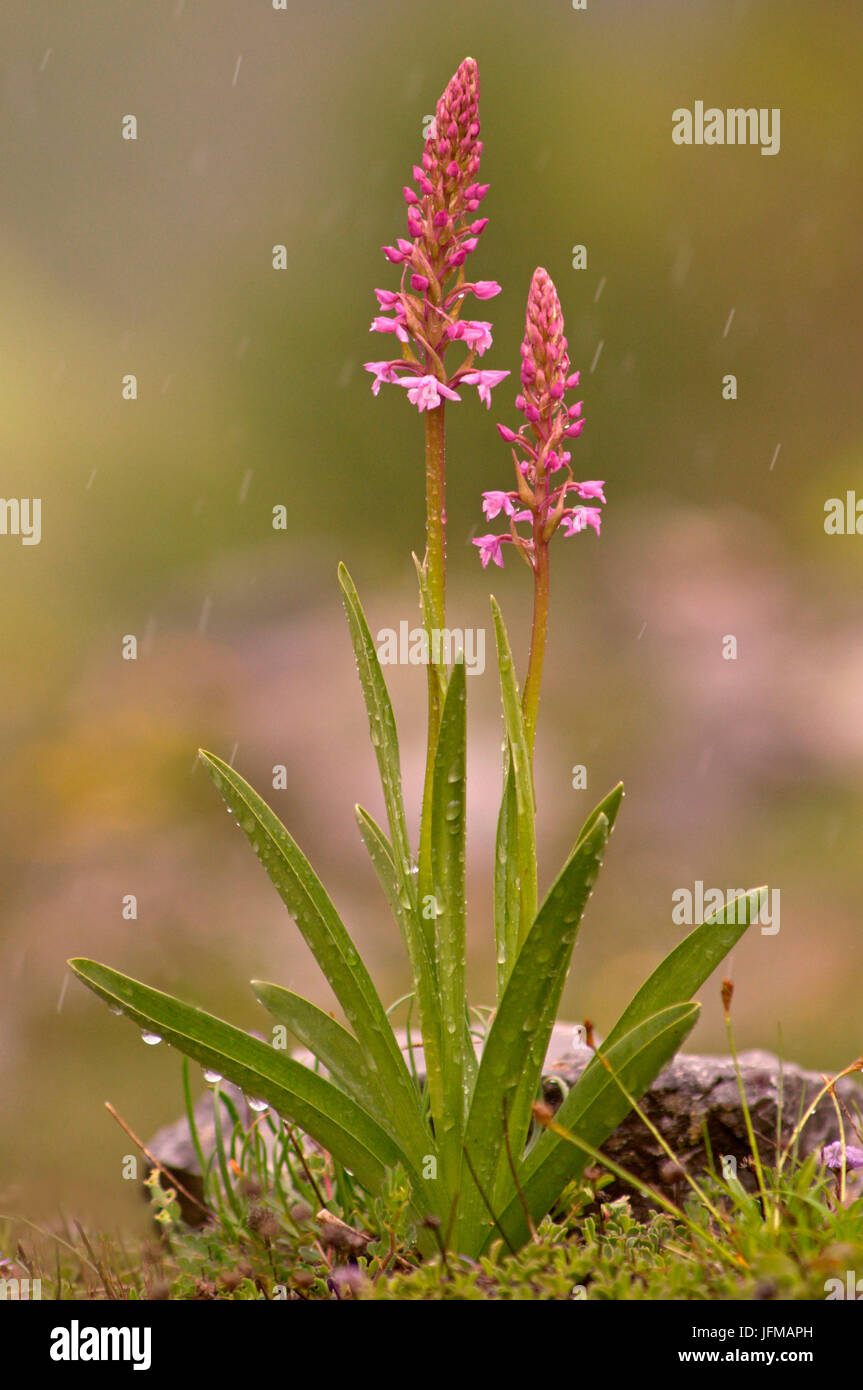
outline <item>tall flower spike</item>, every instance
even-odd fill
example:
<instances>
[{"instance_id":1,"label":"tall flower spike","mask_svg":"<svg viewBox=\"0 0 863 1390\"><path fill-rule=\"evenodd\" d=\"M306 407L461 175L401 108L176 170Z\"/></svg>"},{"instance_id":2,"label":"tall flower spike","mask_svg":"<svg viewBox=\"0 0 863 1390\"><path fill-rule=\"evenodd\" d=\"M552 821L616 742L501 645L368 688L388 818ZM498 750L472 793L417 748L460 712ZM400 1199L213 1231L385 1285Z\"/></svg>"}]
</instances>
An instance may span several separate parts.
<instances>
[{"instance_id":1,"label":"tall flower spike","mask_svg":"<svg viewBox=\"0 0 863 1390\"><path fill-rule=\"evenodd\" d=\"M584 427L581 401L567 407L565 395L579 385L579 372L571 373L562 312L556 289L547 271L538 267L532 278L527 305L525 333L521 349L521 392L514 403L526 418L518 432L500 423L497 430L512 449L516 487L510 492L492 491L483 494L483 509L488 520L503 512L510 519L509 535L490 534L474 539L484 569L491 562L502 567L502 543L512 542L534 573L534 610L531 649L523 700L526 725L531 748L534 738L547 630L549 598L549 541L559 526L568 537L589 528L600 532L602 513L598 507L580 505L585 500L605 502L603 481L575 482L569 465L571 456L564 444L580 435ZM553 476L565 468L565 481L556 484ZM530 522L530 535L520 533L518 525ZM573 493L578 504L567 505Z\"/></svg>"},{"instance_id":2,"label":"tall flower spike","mask_svg":"<svg viewBox=\"0 0 863 1390\"><path fill-rule=\"evenodd\" d=\"M479 80L476 62L468 57L459 67L440 98L426 138L421 164L413 167L416 188L404 187L409 239L399 238L394 246L382 248L389 262L403 266L400 291L375 290L382 309L393 312L392 319L380 314L372 320L371 331L393 334L403 343L402 358L390 361L390 375L383 375L380 362L368 362L365 368L374 374L373 391L377 395L382 381L414 387L411 378L436 379L438 391L408 389L408 399L421 410L436 409L441 397L461 399L447 394L463 382L477 387L481 401L489 407L491 388L510 373L474 370L474 357L483 355L492 344L491 323L459 318L467 293L485 301L501 291L495 281L466 282L463 266L475 249L488 220L476 216L489 187L478 182L480 161ZM448 348L458 341L467 352L456 372L447 372L444 359Z\"/></svg>"}]
</instances>

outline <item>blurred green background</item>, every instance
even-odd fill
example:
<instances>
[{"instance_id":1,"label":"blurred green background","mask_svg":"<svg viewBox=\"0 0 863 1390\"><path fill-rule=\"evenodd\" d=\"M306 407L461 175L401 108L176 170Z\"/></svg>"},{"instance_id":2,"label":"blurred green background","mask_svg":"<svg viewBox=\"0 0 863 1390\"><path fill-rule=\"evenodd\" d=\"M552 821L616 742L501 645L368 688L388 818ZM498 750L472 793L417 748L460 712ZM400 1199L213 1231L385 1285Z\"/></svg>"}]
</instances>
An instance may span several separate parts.
<instances>
[{"instance_id":1,"label":"blurred green background","mask_svg":"<svg viewBox=\"0 0 863 1390\"><path fill-rule=\"evenodd\" d=\"M496 339L482 366L516 369L529 275L542 263L558 283L588 424L574 451L575 476L608 480L604 532L555 543L551 642L537 751L541 877L548 884L588 809L620 777L629 795L574 958L564 1012L606 1031L646 973L682 936L670 917L676 887L780 888L781 932L751 935L734 956L736 1039L820 1068L839 1068L860 1052L863 617L860 538L824 535L824 501L863 484L861 461L861 4L845 0L683 2L439 0L437 4L246 0L7 4L3 6L2 496L43 498L42 544L0 536L0 786L4 824L0 873L0 1209L50 1217L60 1202L99 1219L134 1219L139 1205L119 1172L130 1143L101 1108L109 1098L142 1137L181 1110L178 1057L152 1048L65 975L66 956L89 954L258 1029L267 1024L245 981L273 977L330 1007L329 992L269 883L194 758L200 744L228 757L274 804L325 879L389 999L407 988L406 964L352 822L355 800L379 812L376 775L334 573L347 561L376 630L417 614L410 549L423 545L422 428L401 391L372 396L362 362L386 353L368 333L376 286L397 283L379 247L405 231L401 188L422 147L422 123L459 60L471 53L480 65L488 224L473 270L505 288L488 307ZM493 422L518 423L507 381L488 415L471 392L449 412L450 622L488 628L488 588L501 600L523 666L531 585L520 563L483 574L470 538L484 530L479 491L509 486L510 462ZM491 650L487 674L469 682L472 747L469 770L470 977L476 1002L492 1000L491 875L501 728ZM673 145L671 111L695 102L781 109L781 152ZM422 772L423 674L391 667L409 804L417 805ZM726 1049L715 982L690 1048ZM123 115L137 116L138 141L120 139ZM289 269L272 270L274 244L288 245ZM722 400L723 374L737 375L739 399ZM121 399L124 374L138 376L138 400ZM120 658L125 634L138 637L138 661ZM272 790L272 767L288 766L288 789ZM587 765L588 790L572 789L573 765ZM288 507L288 531L271 528L275 504ZM137 895L138 920L123 920L125 894ZM727 634L737 636L738 661L721 658ZM571 267L576 244L589 250L586 270Z\"/></svg>"}]
</instances>

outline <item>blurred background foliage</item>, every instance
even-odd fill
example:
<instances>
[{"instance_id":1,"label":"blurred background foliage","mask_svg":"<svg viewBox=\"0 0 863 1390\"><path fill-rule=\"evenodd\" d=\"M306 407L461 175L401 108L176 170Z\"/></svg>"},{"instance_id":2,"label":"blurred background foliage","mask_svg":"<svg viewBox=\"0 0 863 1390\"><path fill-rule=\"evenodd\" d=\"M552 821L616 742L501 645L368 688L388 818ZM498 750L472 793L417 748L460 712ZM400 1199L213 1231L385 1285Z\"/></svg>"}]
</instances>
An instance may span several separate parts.
<instances>
[{"instance_id":1,"label":"blurred background foliage","mask_svg":"<svg viewBox=\"0 0 863 1390\"><path fill-rule=\"evenodd\" d=\"M101 1108L108 1097L143 1136L181 1108L178 1058L152 1048L64 977L65 957L88 953L260 1030L267 1026L244 981L268 976L332 1003L290 920L193 758L200 744L228 757L274 804L326 880L389 999L404 993L407 968L353 825L354 800L379 809L375 770L334 575L339 558L351 568L375 630L416 616L411 550L422 547L422 429L401 391L372 398L362 362L384 352L368 334L375 286L397 283L379 248L405 230L401 194L441 87L468 52L480 62L488 223L475 274L502 282L488 366L516 368L528 278L538 262L557 280L589 423L573 454L576 476L608 480L604 534L555 544L551 647L537 750L541 875L549 883L589 807L620 777L629 793L566 989L566 1013L606 1031L643 976L682 935L670 920L675 887L779 887L782 931L745 941L732 960L739 1045L775 1047L804 1064L837 1069L860 1051L863 774L861 539L824 535L824 501L861 489L861 16L858 0L590 1L583 13L561 0L441 0L435 5L294 0L280 13L266 0L167 0L76 5L10 0L3 8L2 495L43 498L42 544L1 537L0 793L5 827L0 865L0 1196L3 1208L50 1215L59 1200L97 1216L137 1210L119 1169L130 1144ZM490 415L472 397L449 411L450 622L488 628L487 591L494 588L524 662L531 583L518 563L483 575L470 539L483 530L479 491L509 485L510 463L493 421L517 422L506 382ZM487 674L470 682L470 976L477 1003L492 998L491 870L499 770L499 703L490 648ZM675 147L670 113L694 103L781 108L781 149ZM391 670L411 806L421 787L423 679L417 670ZM725 1050L721 1015L712 986L692 1047ZM723 374L737 375L739 399L721 399ZM288 245L288 270L271 269L274 244ZM124 635L137 635L138 661L120 659ZM121 399L124 374L138 376L138 400ZM121 140L121 119L137 116L138 141ZM272 790L273 765L288 766L287 790ZM274 505L287 506L288 531L271 528ZM122 918L123 895L137 895L137 921ZM738 638L738 661L721 659L726 634ZM572 767L584 763L588 790L572 789ZM588 249L586 270L571 267L576 244Z\"/></svg>"}]
</instances>

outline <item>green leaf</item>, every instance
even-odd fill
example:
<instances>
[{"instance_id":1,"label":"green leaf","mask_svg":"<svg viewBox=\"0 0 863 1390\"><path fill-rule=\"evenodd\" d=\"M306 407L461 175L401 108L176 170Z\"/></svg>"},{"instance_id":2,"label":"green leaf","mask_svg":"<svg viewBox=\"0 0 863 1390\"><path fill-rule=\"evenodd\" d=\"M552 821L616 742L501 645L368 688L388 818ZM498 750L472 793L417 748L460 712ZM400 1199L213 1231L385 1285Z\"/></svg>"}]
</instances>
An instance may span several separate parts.
<instances>
[{"instance_id":1,"label":"green leaf","mask_svg":"<svg viewBox=\"0 0 863 1390\"><path fill-rule=\"evenodd\" d=\"M400 886L392 849L381 829L362 807L356 806L355 812L362 837L408 950L420 1014L431 1113L438 1124L442 1114L442 1087L440 1029L440 1009L436 963L419 919L419 909L411 905Z\"/></svg>"},{"instance_id":2,"label":"green leaf","mask_svg":"<svg viewBox=\"0 0 863 1390\"><path fill-rule=\"evenodd\" d=\"M383 1189L386 1170L402 1161L421 1192L413 1164L374 1118L330 1082L256 1038L222 1020L96 962L79 958L67 962L77 977L103 999L145 1029L151 1030L201 1065L216 1070L242 1088L247 1095L268 1101L279 1113L294 1122L349 1168L363 1186L376 1194Z\"/></svg>"},{"instance_id":3,"label":"green leaf","mask_svg":"<svg viewBox=\"0 0 863 1390\"><path fill-rule=\"evenodd\" d=\"M465 1109L465 1087L469 1071L468 1050L473 1055L466 1019L465 940L465 775L466 753L466 680L464 663L459 661L453 668L444 705L434 767L431 824L431 859L437 950L437 978L440 995L443 1108L438 1135L442 1153L450 1155L447 1164L449 1181L460 1168Z\"/></svg>"},{"instance_id":4,"label":"green leaf","mask_svg":"<svg viewBox=\"0 0 863 1390\"><path fill-rule=\"evenodd\" d=\"M418 1166L429 1145L419 1097L377 992L352 940L316 874L279 819L237 772L212 754L201 751L202 758L223 798L229 805L318 962L345 1013L350 1027L379 1074L382 1095L394 1122L401 1127L404 1148Z\"/></svg>"},{"instance_id":5,"label":"green leaf","mask_svg":"<svg viewBox=\"0 0 863 1390\"><path fill-rule=\"evenodd\" d=\"M420 606L423 618L423 624L428 638L429 667L434 679L438 709L442 709L448 681L448 676L446 668L442 661L438 662L433 661L435 650L432 633L443 631L443 622L435 607L425 568L414 553L413 555L420 591Z\"/></svg>"},{"instance_id":6,"label":"green leaf","mask_svg":"<svg viewBox=\"0 0 863 1390\"><path fill-rule=\"evenodd\" d=\"M558 1123L598 1149L628 1114L631 1105L615 1079L615 1073L635 1100L639 1101L658 1073L674 1055L696 1022L701 1007L693 1002L674 1005L644 1019L610 1046L604 1043L601 1049L611 1071L595 1056L554 1117ZM568 1182L582 1173L586 1156L551 1131L544 1131L529 1153L519 1173L520 1195L514 1191L498 1220L516 1247L530 1238L522 1201L526 1202L534 1224L548 1213Z\"/></svg>"},{"instance_id":7,"label":"green leaf","mask_svg":"<svg viewBox=\"0 0 863 1390\"><path fill-rule=\"evenodd\" d=\"M390 836L401 875L409 895L415 899L416 891L411 878L411 851L406 827L402 789L398 737L391 703L378 657L356 589L344 565L340 564L338 574L369 721L370 735L377 759L390 831Z\"/></svg>"},{"instance_id":8,"label":"green leaf","mask_svg":"<svg viewBox=\"0 0 863 1390\"><path fill-rule=\"evenodd\" d=\"M531 755L515 675L510 645L499 606L493 596L491 600L497 647L497 653L509 762L515 786L517 859L520 890L519 947L536 917L537 901L537 872L535 830L535 810ZM507 973L513 966L509 961Z\"/></svg>"},{"instance_id":9,"label":"green leaf","mask_svg":"<svg viewBox=\"0 0 863 1390\"><path fill-rule=\"evenodd\" d=\"M581 918L600 867L610 831L607 817L600 812L589 831L579 841L539 911L515 963L502 1000L496 1012L481 1057L465 1142L480 1188L490 1195L502 1184L497 1173L509 1167L504 1147L504 1112L514 1159L521 1160L530 1120L530 1109L538 1088L550 1035ZM485 1206L475 1180L465 1194L459 1231L460 1248L470 1248L487 1220Z\"/></svg>"},{"instance_id":10,"label":"green leaf","mask_svg":"<svg viewBox=\"0 0 863 1390\"><path fill-rule=\"evenodd\" d=\"M390 1123L386 1112L381 1113L380 1093L361 1047L352 1034L328 1014L306 999L276 984L252 980L252 987L258 999L278 1023L282 1024L327 1070L332 1080L375 1118L383 1129L387 1129Z\"/></svg>"},{"instance_id":11,"label":"green leaf","mask_svg":"<svg viewBox=\"0 0 863 1390\"><path fill-rule=\"evenodd\" d=\"M638 991L605 1040L604 1045L606 1049L643 1019L674 1003L688 999L699 989L757 916L761 892L766 890L758 888L738 897L722 911L712 914L689 934L660 964Z\"/></svg>"},{"instance_id":12,"label":"green leaf","mask_svg":"<svg viewBox=\"0 0 863 1390\"><path fill-rule=\"evenodd\" d=\"M507 742L502 795L497 825L494 873L494 907L498 1001L502 998L518 948L520 913L520 901L518 867L518 827L515 783L509 759Z\"/></svg>"}]
</instances>

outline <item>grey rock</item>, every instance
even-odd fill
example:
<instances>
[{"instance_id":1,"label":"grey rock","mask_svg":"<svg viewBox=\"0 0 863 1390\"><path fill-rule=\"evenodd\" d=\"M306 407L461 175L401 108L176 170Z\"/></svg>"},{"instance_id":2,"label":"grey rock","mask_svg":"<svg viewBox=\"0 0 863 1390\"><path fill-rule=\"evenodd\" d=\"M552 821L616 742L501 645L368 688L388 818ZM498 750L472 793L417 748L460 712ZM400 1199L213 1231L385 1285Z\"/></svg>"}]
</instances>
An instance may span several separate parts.
<instances>
[{"instance_id":1,"label":"grey rock","mask_svg":"<svg viewBox=\"0 0 863 1390\"><path fill-rule=\"evenodd\" d=\"M679 1054L657 1077L639 1106L689 1174L696 1179L709 1168L704 1138L705 1128L717 1171L721 1169L723 1157L733 1157L741 1184L752 1192L756 1185L739 1086L732 1058ZM762 1164L772 1165L777 1159L777 1145L787 1144L796 1125L825 1083L820 1074L804 1070L765 1051L753 1050L739 1054L740 1073ZM632 1111L602 1147L609 1158L673 1200L680 1200L691 1189L639 1116ZM829 1095L823 1096L801 1132L797 1153L804 1157L840 1136L836 1112ZM582 1049L549 1061L544 1082L545 1099L556 1107L562 1095L554 1077L560 1077L569 1087L576 1082L590 1057ZM863 1089L854 1078L844 1078L836 1084L836 1094L858 1126L863 1105ZM647 1204L634 1190L616 1181L607 1191L610 1197L628 1193L635 1211L643 1212ZM854 1142L853 1130L845 1114L846 1142Z\"/></svg>"},{"instance_id":2,"label":"grey rock","mask_svg":"<svg viewBox=\"0 0 863 1390\"><path fill-rule=\"evenodd\" d=\"M640 1106L689 1174L696 1178L709 1167L704 1140L705 1127L717 1169L723 1157L733 1156L742 1185L754 1191L755 1183L737 1079L732 1058L679 1054L657 1077ZM739 1055L740 1070L762 1162L772 1164L777 1156L777 1132L785 1145L799 1118L824 1084L820 1075L755 1049ZM680 1200L688 1189L685 1179L639 1117L631 1112L602 1148L612 1160L673 1200ZM575 1083L594 1053L577 1043L574 1024L556 1024L548 1052L542 1090L547 1103L556 1109L566 1089ZM196 1196L201 1196L200 1168L186 1117L160 1129L147 1146L151 1153ZM836 1113L829 1096L823 1096L803 1130L798 1150L803 1156L840 1137ZM215 1150L214 1092L208 1090L197 1102L194 1112L199 1141L206 1158ZM836 1085L837 1095L858 1124L863 1105L863 1088L854 1079L845 1078ZM246 1128L262 1116L248 1107L240 1090L227 1081L219 1085L231 1098ZM627 1191L637 1212L643 1214L648 1204L634 1190L616 1181L605 1193L611 1198ZM201 1219L201 1213L180 1196L184 1217L192 1224ZM223 1133L230 1133L231 1119L221 1099L219 1113ZM422 1048L413 1047L413 1066L423 1080ZM268 1125L258 1125L267 1145L273 1141ZM309 1064L312 1057L301 1052L297 1059ZM846 1138L855 1142L846 1118ZM399 1041L408 1050L404 1034Z\"/></svg>"}]
</instances>

